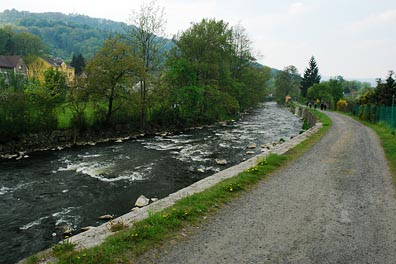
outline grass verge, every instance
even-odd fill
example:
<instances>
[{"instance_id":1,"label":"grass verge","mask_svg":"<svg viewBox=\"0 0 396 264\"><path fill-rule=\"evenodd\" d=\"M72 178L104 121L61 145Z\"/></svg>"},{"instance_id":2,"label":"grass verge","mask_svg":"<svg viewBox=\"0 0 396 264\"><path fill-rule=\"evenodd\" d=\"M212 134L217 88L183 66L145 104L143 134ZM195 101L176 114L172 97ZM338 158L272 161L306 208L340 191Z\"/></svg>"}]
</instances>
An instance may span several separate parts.
<instances>
[{"instance_id":1,"label":"grass verge","mask_svg":"<svg viewBox=\"0 0 396 264\"><path fill-rule=\"evenodd\" d=\"M176 237L176 233L184 227L198 223L202 217L213 213L219 208L241 194L243 191L251 189L260 181L268 177L268 175L276 170L288 162L296 159L317 143L330 127L331 123L330 119L325 115L312 109L312 113L323 123L322 129L317 133L287 152L285 155L281 155L271 154L264 159L259 160L256 166L252 167L232 178L225 180L218 184L200 193L195 194L180 200L173 206L157 213L151 213L148 218L136 223L129 229L122 230L107 238L105 242L100 245L93 248L80 250L79 251L73 250L73 246L68 244L62 246L62 244L54 246L52 254L56 256L58 263L131 263L133 259L148 250L152 249L165 242L170 238Z\"/></svg>"}]
</instances>

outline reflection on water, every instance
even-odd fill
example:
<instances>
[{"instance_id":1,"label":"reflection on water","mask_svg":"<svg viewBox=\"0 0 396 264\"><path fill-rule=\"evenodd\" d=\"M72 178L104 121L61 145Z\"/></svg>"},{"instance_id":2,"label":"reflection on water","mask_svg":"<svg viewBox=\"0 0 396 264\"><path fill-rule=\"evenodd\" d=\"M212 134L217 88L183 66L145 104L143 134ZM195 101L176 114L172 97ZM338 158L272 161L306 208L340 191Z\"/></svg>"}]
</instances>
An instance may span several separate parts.
<instances>
[{"instance_id":1,"label":"reflection on water","mask_svg":"<svg viewBox=\"0 0 396 264\"><path fill-rule=\"evenodd\" d=\"M289 138L299 133L302 124L298 118L270 102L263 107L245 116L240 121L225 125L220 125L170 136L158 136L118 143L106 143L93 146L78 147L61 151L34 153L28 159L0 162L0 229L2 233L0 240L0 263L12 263L31 254L49 247L60 240L65 227L72 229L74 234L82 227L102 224L98 216L106 214L120 215L129 211L139 195L161 198L226 167L215 164L215 159L226 159L229 166L240 162L246 157L246 146L251 143L262 144ZM258 146L256 153L261 152Z\"/></svg>"}]
</instances>

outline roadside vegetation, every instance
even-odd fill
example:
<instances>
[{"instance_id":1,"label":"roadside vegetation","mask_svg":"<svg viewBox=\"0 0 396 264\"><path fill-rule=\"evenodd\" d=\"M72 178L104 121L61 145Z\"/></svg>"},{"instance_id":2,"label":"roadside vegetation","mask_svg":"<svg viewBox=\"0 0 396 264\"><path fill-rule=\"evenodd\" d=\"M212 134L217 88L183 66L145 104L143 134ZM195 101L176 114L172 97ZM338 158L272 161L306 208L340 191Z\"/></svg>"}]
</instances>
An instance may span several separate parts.
<instances>
[{"instance_id":1,"label":"roadside vegetation","mask_svg":"<svg viewBox=\"0 0 396 264\"><path fill-rule=\"evenodd\" d=\"M256 166L252 167L232 178L225 180L210 188L200 193L189 196L179 201L173 206L157 213L153 213L146 219L142 221L134 223L131 228L125 228L125 224L121 224L122 228L118 228L118 223L115 234L106 239L104 243L93 248L80 250L74 250L74 245L67 240L53 247L51 252L46 256L33 256L27 259L27 263L37 263L43 258L52 256L56 258L58 263L132 263L135 258L148 250L156 248L170 239L176 239L180 238L180 231L187 227L201 224L208 217L237 197L250 189L255 187L258 182L263 180L270 176L276 170L299 157L307 151L323 137L331 125L331 120L324 114L314 110L310 110L323 124L321 130L283 155L271 154L264 159L259 160Z\"/></svg>"}]
</instances>

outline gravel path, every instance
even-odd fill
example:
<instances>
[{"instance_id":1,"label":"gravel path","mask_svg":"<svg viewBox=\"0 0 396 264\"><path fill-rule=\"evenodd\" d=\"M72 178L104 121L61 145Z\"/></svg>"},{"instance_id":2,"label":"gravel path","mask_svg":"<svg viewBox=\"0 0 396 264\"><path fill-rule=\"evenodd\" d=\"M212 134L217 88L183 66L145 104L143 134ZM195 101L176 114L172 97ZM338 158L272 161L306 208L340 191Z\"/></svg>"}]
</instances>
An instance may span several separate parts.
<instances>
[{"instance_id":1,"label":"gravel path","mask_svg":"<svg viewBox=\"0 0 396 264\"><path fill-rule=\"evenodd\" d=\"M333 126L328 133L318 144L292 164L279 171L254 189L231 203L214 216L188 239L172 246L167 246L140 259L140 263L300 263L396 263L396 201L391 182L391 176L378 140L374 132L349 118L333 113L327 113L333 121Z\"/></svg>"}]
</instances>

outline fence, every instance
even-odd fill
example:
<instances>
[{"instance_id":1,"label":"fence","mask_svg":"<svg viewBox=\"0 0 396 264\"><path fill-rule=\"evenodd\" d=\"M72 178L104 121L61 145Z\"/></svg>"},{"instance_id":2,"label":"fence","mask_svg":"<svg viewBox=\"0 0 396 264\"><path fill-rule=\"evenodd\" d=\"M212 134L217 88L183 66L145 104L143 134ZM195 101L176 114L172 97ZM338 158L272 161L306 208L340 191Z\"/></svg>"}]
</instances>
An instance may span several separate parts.
<instances>
[{"instance_id":1,"label":"fence","mask_svg":"<svg viewBox=\"0 0 396 264\"><path fill-rule=\"evenodd\" d=\"M377 123L381 122L383 123L388 127L392 129L396 129L396 111L395 107L388 106L366 105L361 106L355 105L354 107L353 105L351 111L353 115L358 116L360 119L368 121L373 123Z\"/></svg>"}]
</instances>

